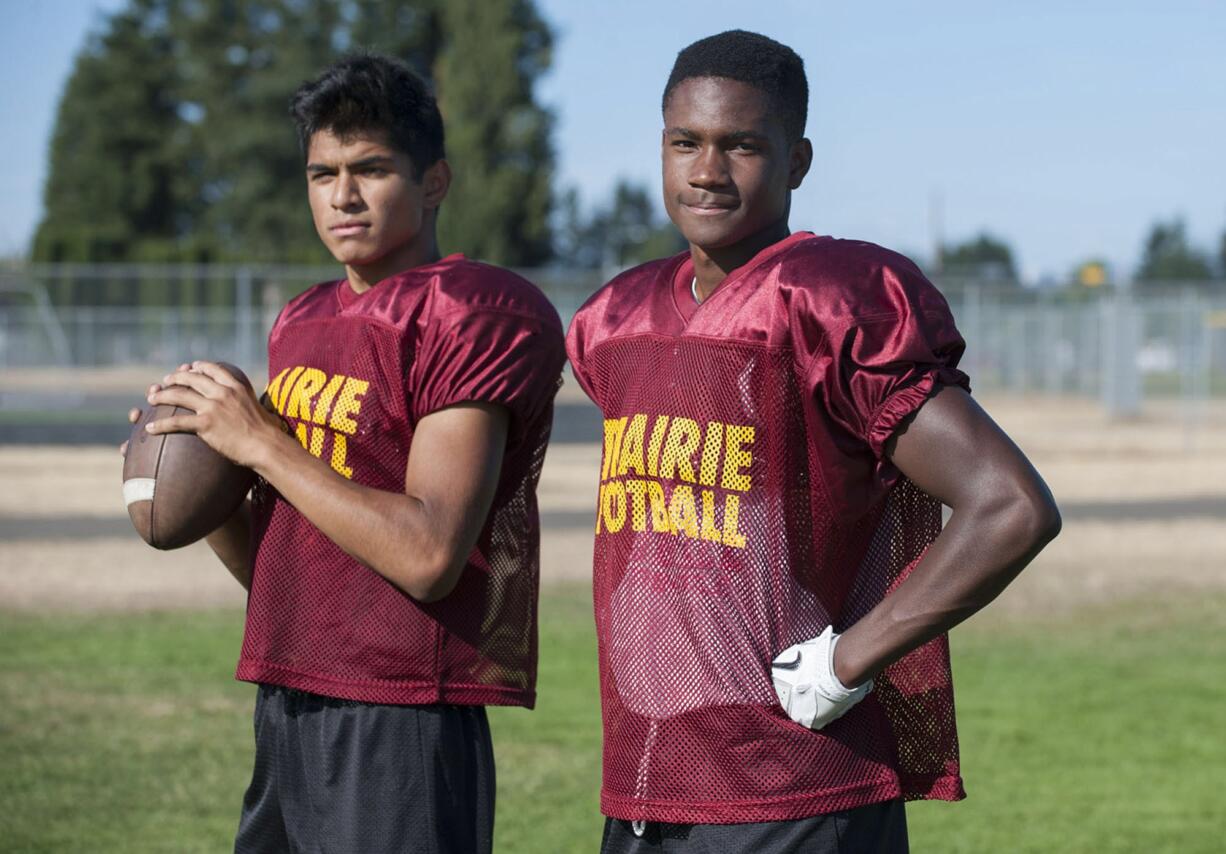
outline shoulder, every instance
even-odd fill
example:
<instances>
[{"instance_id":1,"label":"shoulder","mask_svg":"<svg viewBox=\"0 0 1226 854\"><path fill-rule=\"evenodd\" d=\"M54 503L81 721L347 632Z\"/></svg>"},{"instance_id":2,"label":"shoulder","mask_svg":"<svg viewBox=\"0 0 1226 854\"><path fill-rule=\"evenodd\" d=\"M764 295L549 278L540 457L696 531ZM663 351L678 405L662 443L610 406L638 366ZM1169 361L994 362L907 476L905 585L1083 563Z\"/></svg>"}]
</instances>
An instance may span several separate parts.
<instances>
[{"instance_id":1,"label":"shoulder","mask_svg":"<svg viewBox=\"0 0 1226 854\"><path fill-rule=\"evenodd\" d=\"M902 254L870 242L828 237L812 237L798 242L778 257L772 265L781 289L792 297L796 307L820 314L830 320L850 322L922 312L949 312L944 298L913 261Z\"/></svg>"},{"instance_id":2,"label":"shoulder","mask_svg":"<svg viewBox=\"0 0 1226 854\"><path fill-rule=\"evenodd\" d=\"M427 284L430 307L428 316L431 323L448 323L460 316L476 313L486 313L520 319L561 335L561 322L553 305L538 287L518 274L501 267L461 258L439 266Z\"/></svg>"},{"instance_id":3,"label":"shoulder","mask_svg":"<svg viewBox=\"0 0 1226 854\"><path fill-rule=\"evenodd\" d=\"M281 310L274 325L274 330L288 323L335 314L339 306L336 287L344 280L332 280L316 284L289 300Z\"/></svg>"},{"instance_id":4,"label":"shoulder","mask_svg":"<svg viewBox=\"0 0 1226 854\"><path fill-rule=\"evenodd\" d=\"M650 327L654 300L664 297L671 298L671 281L679 266L688 256L688 251L677 255L644 263L620 273L590 296L575 314L567 336L575 344L594 343L592 337L603 337L614 329L619 333L631 333L635 332L634 317L638 316Z\"/></svg>"}]
</instances>

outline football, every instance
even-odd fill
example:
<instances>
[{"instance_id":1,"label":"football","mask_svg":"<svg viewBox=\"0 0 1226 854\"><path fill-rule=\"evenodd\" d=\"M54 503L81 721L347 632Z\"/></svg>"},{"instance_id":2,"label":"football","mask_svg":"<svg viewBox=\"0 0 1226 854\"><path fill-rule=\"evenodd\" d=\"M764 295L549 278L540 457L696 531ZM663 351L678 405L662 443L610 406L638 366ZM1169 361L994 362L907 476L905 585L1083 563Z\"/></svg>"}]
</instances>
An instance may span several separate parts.
<instances>
[{"instance_id":1,"label":"football","mask_svg":"<svg viewBox=\"0 0 1226 854\"><path fill-rule=\"evenodd\" d=\"M212 449L192 433L149 434L144 428L147 423L191 410L168 405L148 406L132 428L123 468L123 495L131 521L139 534L149 545L162 550L180 548L201 539L221 525L240 505L253 484L254 474L250 469L236 465ZM250 382L240 369L230 364L220 364L250 388Z\"/></svg>"}]
</instances>

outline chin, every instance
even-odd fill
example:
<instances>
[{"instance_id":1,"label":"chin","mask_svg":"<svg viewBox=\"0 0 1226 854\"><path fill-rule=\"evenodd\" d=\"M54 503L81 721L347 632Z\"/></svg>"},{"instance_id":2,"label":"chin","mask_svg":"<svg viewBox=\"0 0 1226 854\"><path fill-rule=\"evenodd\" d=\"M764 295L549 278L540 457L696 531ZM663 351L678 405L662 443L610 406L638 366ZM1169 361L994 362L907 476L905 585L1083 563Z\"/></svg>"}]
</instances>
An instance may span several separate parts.
<instances>
[{"instance_id":1,"label":"chin","mask_svg":"<svg viewBox=\"0 0 1226 854\"><path fill-rule=\"evenodd\" d=\"M690 244L705 250L721 249L738 242L745 237L738 232L719 229L697 228L682 231L683 235Z\"/></svg>"},{"instance_id":2,"label":"chin","mask_svg":"<svg viewBox=\"0 0 1226 854\"><path fill-rule=\"evenodd\" d=\"M387 253L358 247L342 245L333 249L332 254L338 262L347 266L362 267L376 262Z\"/></svg>"}]
</instances>

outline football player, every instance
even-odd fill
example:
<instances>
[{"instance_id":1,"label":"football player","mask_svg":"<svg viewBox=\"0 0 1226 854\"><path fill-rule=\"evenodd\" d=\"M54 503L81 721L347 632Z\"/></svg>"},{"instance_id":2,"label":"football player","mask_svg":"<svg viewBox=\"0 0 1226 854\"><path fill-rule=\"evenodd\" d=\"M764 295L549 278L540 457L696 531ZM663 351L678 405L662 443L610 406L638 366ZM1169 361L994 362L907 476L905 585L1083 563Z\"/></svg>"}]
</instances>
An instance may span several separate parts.
<instances>
[{"instance_id":1,"label":"football player","mask_svg":"<svg viewBox=\"0 0 1226 854\"><path fill-rule=\"evenodd\" d=\"M907 258L869 243L789 231L789 203L811 166L812 146L804 136L808 93L802 61L791 49L758 34L732 30L697 42L680 52L664 90L662 151L664 202L690 251L629 270L598 291L575 316L567 337L574 374L605 416L596 531L594 586L604 724L602 808L605 852L905 851L904 799L963 797L946 632L993 599L1060 529L1053 497L1026 458L970 396L968 377L956 367L965 347L944 298ZM942 530L942 502L953 510Z\"/></svg>"},{"instance_id":2,"label":"football player","mask_svg":"<svg viewBox=\"0 0 1226 854\"><path fill-rule=\"evenodd\" d=\"M236 678L257 683L254 770L235 843L238 852L327 851L490 852L494 809L494 767L485 704L533 706L537 655L536 609L539 533L535 495L565 351L557 313L533 285L505 270L439 252L434 226L450 182L439 110L425 82L400 61L363 54L339 62L296 91L291 110L302 144L308 199L319 237L345 269L344 278L316 285L283 308L270 334L267 406L213 362L184 366L149 391L150 404L175 404L195 412L153 422L150 432L189 431L259 476L251 501L207 541L249 593L245 633Z\"/></svg>"}]
</instances>

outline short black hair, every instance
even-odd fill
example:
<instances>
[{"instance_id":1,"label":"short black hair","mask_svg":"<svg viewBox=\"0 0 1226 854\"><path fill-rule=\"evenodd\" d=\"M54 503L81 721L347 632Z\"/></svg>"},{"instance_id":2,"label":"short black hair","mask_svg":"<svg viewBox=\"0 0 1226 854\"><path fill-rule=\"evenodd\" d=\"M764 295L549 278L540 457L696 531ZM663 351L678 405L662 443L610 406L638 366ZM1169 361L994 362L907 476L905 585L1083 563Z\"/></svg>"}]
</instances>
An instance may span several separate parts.
<instances>
[{"instance_id":1,"label":"short black hair","mask_svg":"<svg viewBox=\"0 0 1226 854\"><path fill-rule=\"evenodd\" d=\"M389 146L409 156L417 179L428 168L445 156L443 121L430 85L403 61L370 52L345 56L327 68L315 79L302 84L291 98L290 113L296 126L304 158L314 133L326 130L342 137L359 133L381 131L387 133Z\"/></svg>"},{"instance_id":2,"label":"short black hair","mask_svg":"<svg viewBox=\"0 0 1226 854\"><path fill-rule=\"evenodd\" d=\"M794 141L803 137L807 116L808 88L803 59L792 49L761 34L740 30L730 30L696 41L679 52L663 94L662 108L666 108L671 93L679 84L691 78L716 77L736 80L758 88L771 98L790 140Z\"/></svg>"}]
</instances>

